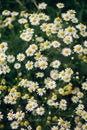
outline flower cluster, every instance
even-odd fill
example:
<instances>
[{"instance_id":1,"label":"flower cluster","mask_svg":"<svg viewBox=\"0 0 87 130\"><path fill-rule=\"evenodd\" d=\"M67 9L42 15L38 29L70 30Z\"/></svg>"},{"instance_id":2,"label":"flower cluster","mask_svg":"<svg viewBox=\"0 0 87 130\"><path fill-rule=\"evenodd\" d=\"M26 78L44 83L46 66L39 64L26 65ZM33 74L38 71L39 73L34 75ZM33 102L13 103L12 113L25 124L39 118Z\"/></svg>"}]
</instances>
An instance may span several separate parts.
<instances>
[{"instance_id":1,"label":"flower cluster","mask_svg":"<svg viewBox=\"0 0 87 130\"><path fill-rule=\"evenodd\" d=\"M71 9L66 12L62 13L61 10L66 6L62 3L58 3L56 6L58 12L60 10L59 16L58 14L54 19L50 17L50 14L45 13L45 9L47 8L47 4L43 2L38 5L38 11L34 13L29 13L25 11L18 12L6 10L2 11L2 19L1 23L0 28L2 28L1 34L0 51L0 129L5 129L9 130L13 129L22 130L75 130L87 130L87 104L86 106L87 98L86 99L87 91L87 79L86 81L87 72L85 68L87 65L87 39L86 41L87 33L87 28L85 24L79 23L79 20L76 16L76 11ZM9 36L4 36L7 34Z\"/></svg>"}]
</instances>

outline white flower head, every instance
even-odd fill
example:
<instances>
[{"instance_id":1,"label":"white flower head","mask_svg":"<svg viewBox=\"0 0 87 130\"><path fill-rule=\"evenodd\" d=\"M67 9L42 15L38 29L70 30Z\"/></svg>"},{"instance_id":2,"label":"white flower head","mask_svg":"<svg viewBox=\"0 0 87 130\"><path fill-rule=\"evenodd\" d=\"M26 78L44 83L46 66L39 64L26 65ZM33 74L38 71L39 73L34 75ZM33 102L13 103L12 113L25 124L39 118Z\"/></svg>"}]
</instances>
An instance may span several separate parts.
<instances>
[{"instance_id":1,"label":"white flower head","mask_svg":"<svg viewBox=\"0 0 87 130\"><path fill-rule=\"evenodd\" d=\"M57 6L59 8L63 8L64 6L64 4L62 3L57 3L56 7Z\"/></svg>"},{"instance_id":2,"label":"white flower head","mask_svg":"<svg viewBox=\"0 0 87 130\"><path fill-rule=\"evenodd\" d=\"M62 50L62 54L67 57L68 56L72 55L71 54L71 49L69 48L65 48L63 49Z\"/></svg>"},{"instance_id":3,"label":"white flower head","mask_svg":"<svg viewBox=\"0 0 87 130\"><path fill-rule=\"evenodd\" d=\"M33 67L33 62L31 61L27 61L27 64L26 62L25 66L27 70L31 70Z\"/></svg>"},{"instance_id":4,"label":"white flower head","mask_svg":"<svg viewBox=\"0 0 87 130\"><path fill-rule=\"evenodd\" d=\"M46 9L47 5L45 2L43 2L39 4L38 7L38 8L42 10L45 9Z\"/></svg>"},{"instance_id":5,"label":"white flower head","mask_svg":"<svg viewBox=\"0 0 87 130\"><path fill-rule=\"evenodd\" d=\"M36 110L37 114L41 116L45 113L45 109L42 107L38 107Z\"/></svg>"},{"instance_id":6,"label":"white flower head","mask_svg":"<svg viewBox=\"0 0 87 130\"><path fill-rule=\"evenodd\" d=\"M0 114L0 122L3 118L3 115L1 111Z\"/></svg>"},{"instance_id":7,"label":"white flower head","mask_svg":"<svg viewBox=\"0 0 87 130\"><path fill-rule=\"evenodd\" d=\"M19 125L20 124L16 121L13 121L10 125L12 129L17 129Z\"/></svg>"},{"instance_id":8,"label":"white flower head","mask_svg":"<svg viewBox=\"0 0 87 130\"><path fill-rule=\"evenodd\" d=\"M20 69L21 65L20 63L15 63L14 66L15 69Z\"/></svg>"},{"instance_id":9,"label":"white flower head","mask_svg":"<svg viewBox=\"0 0 87 130\"><path fill-rule=\"evenodd\" d=\"M83 51L83 47L79 44L77 45L75 45L74 48L74 52L79 53Z\"/></svg>"},{"instance_id":10,"label":"white flower head","mask_svg":"<svg viewBox=\"0 0 87 130\"><path fill-rule=\"evenodd\" d=\"M25 55L23 53L19 53L17 56L17 60L21 62L22 61L25 59Z\"/></svg>"}]
</instances>

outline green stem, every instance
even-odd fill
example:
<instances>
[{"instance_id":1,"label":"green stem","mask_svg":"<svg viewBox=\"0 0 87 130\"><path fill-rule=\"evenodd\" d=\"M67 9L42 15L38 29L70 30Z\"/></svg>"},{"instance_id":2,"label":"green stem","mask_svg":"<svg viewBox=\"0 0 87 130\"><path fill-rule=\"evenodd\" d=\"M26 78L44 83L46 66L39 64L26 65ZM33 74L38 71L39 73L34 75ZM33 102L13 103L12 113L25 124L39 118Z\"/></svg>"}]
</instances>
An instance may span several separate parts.
<instances>
[{"instance_id":1,"label":"green stem","mask_svg":"<svg viewBox=\"0 0 87 130\"><path fill-rule=\"evenodd\" d=\"M33 0L33 2L36 8L38 9L38 6L36 0Z\"/></svg>"},{"instance_id":2,"label":"green stem","mask_svg":"<svg viewBox=\"0 0 87 130\"><path fill-rule=\"evenodd\" d=\"M24 6L24 5L20 0L16 0L17 3L25 9L27 10L26 6Z\"/></svg>"}]
</instances>

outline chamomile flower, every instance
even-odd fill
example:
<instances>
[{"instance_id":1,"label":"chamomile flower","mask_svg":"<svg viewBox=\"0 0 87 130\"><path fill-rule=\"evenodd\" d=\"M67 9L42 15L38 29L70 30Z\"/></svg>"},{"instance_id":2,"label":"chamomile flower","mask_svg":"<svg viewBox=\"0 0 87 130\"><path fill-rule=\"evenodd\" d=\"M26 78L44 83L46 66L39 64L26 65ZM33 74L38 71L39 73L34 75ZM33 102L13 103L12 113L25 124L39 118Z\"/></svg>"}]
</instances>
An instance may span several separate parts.
<instances>
[{"instance_id":1,"label":"chamomile flower","mask_svg":"<svg viewBox=\"0 0 87 130\"><path fill-rule=\"evenodd\" d=\"M29 92L32 93L34 92L36 88L34 86L30 86L28 89Z\"/></svg>"},{"instance_id":2,"label":"chamomile flower","mask_svg":"<svg viewBox=\"0 0 87 130\"><path fill-rule=\"evenodd\" d=\"M49 49L51 46L51 45L50 41L46 40L44 43L44 47L45 49Z\"/></svg>"},{"instance_id":3,"label":"chamomile flower","mask_svg":"<svg viewBox=\"0 0 87 130\"><path fill-rule=\"evenodd\" d=\"M11 71L8 65L5 65L2 69L3 73L5 74L10 72Z\"/></svg>"},{"instance_id":4,"label":"chamomile flower","mask_svg":"<svg viewBox=\"0 0 87 130\"><path fill-rule=\"evenodd\" d=\"M40 26L42 31L45 32L48 28L47 23L44 23Z\"/></svg>"},{"instance_id":5,"label":"chamomile flower","mask_svg":"<svg viewBox=\"0 0 87 130\"><path fill-rule=\"evenodd\" d=\"M16 11L12 11L11 14L12 16L16 16L20 13Z\"/></svg>"},{"instance_id":6,"label":"chamomile flower","mask_svg":"<svg viewBox=\"0 0 87 130\"><path fill-rule=\"evenodd\" d=\"M64 6L64 4L62 3L58 3L56 6L59 8L63 8Z\"/></svg>"},{"instance_id":7,"label":"chamomile flower","mask_svg":"<svg viewBox=\"0 0 87 130\"><path fill-rule=\"evenodd\" d=\"M28 22L27 19L23 18L22 18L17 21L21 24L24 24Z\"/></svg>"},{"instance_id":8,"label":"chamomile flower","mask_svg":"<svg viewBox=\"0 0 87 130\"><path fill-rule=\"evenodd\" d=\"M82 110L84 109L84 105L83 104L79 104L77 108L77 109Z\"/></svg>"},{"instance_id":9,"label":"chamomile flower","mask_svg":"<svg viewBox=\"0 0 87 130\"><path fill-rule=\"evenodd\" d=\"M63 78L63 81L66 82L70 82L71 78L71 76L66 74Z\"/></svg>"},{"instance_id":10,"label":"chamomile flower","mask_svg":"<svg viewBox=\"0 0 87 130\"><path fill-rule=\"evenodd\" d=\"M37 52L36 54L35 52L35 59L38 60L42 59L42 55L41 52Z\"/></svg>"},{"instance_id":11,"label":"chamomile flower","mask_svg":"<svg viewBox=\"0 0 87 130\"><path fill-rule=\"evenodd\" d=\"M30 21L31 25L39 25L39 19L37 18L30 18Z\"/></svg>"},{"instance_id":12,"label":"chamomile flower","mask_svg":"<svg viewBox=\"0 0 87 130\"><path fill-rule=\"evenodd\" d=\"M84 54L87 54L87 48L84 48L83 51Z\"/></svg>"},{"instance_id":13,"label":"chamomile flower","mask_svg":"<svg viewBox=\"0 0 87 130\"><path fill-rule=\"evenodd\" d=\"M62 18L66 21L70 21L71 18L69 14L65 13L62 13Z\"/></svg>"},{"instance_id":14,"label":"chamomile flower","mask_svg":"<svg viewBox=\"0 0 87 130\"><path fill-rule=\"evenodd\" d=\"M69 44L71 44L72 40L73 42L72 36L66 36L63 40L65 44L66 42L67 46Z\"/></svg>"},{"instance_id":15,"label":"chamomile flower","mask_svg":"<svg viewBox=\"0 0 87 130\"><path fill-rule=\"evenodd\" d=\"M54 60L56 61L51 62L50 66L54 68L59 68L61 64L62 63L58 60Z\"/></svg>"},{"instance_id":16,"label":"chamomile flower","mask_svg":"<svg viewBox=\"0 0 87 130\"><path fill-rule=\"evenodd\" d=\"M87 42L86 39L83 43L86 48L87 46Z\"/></svg>"},{"instance_id":17,"label":"chamomile flower","mask_svg":"<svg viewBox=\"0 0 87 130\"><path fill-rule=\"evenodd\" d=\"M43 20L45 14L43 13L39 13L37 17L38 17L39 20Z\"/></svg>"},{"instance_id":18,"label":"chamomile flower","mask_svg":"<svg viewBox=\"0 0 87 130\"><path fill-rule=\"evenodd\" d=\"M83 51L83 47L79 44L77 45L75 45L74 48L74 52L79 53Z\"/></svg>"},{"instance_id":19,"label":"chamomile flower","mask_svg":"<svg viewBox=\"0 0 87 130\"><path fill-rule=\"evenodd\" d=\"M0 122L3 118L3 115L1 111L0 114Z\"/></svg>"},{"instance_id":20,"label":"chamomile flower","mask_svg":"<svg viewBox=\"0 0 87 130\"><path fill-rule=\"evenodd\" d=\"M80 31L84 31L86 29L86 25L85 25L81 23L76 26Z\"/></svg>"},{"instance_id":21,"label":"chamomile flower","mask_svg":"<svg viewBox=\"0 0 87 130\"><path fill-rule=\"evenodd\" d=\"M38 48L37 45L33 44L32 44L28 47L35 52Z\"/></svg>"},{"instance_id":22,"label":"chamomile flower","mask_svg":"<svg viewBox=\"0 0 87 130\"><path fill-rule=\"evenodd\" d=\"M56 48L60 47L60 42L57 41L53 41L52 44L53 47Z\"/></svg>"},{"instance_id":23,"label":"chamomile flower","mask_svg":"<svg viewBox=\"0 0 87 130\"><path fill-rule=\"evenodd\" d=\"M6 57L5 53L1 53L0 56L0 61L5 61L7 56Z\"/></svg>"},{"instance_id":24,"label":"chamomile flower","mask_svg":"<svg viewBox=\"0 0 87 130\"><path fill-rule=\"evenodd\" d=\"M17 120L21 120L25 117L25 113L21 111L17 111L19 112L16 112L15 117Z\"/></svg>"},{"instance_id":25,"label":"chamomile flower","mask_svg":"<svg viewBox=\"0 0 87 130\"><path fill-rule=\"evenodd\" d=\"M44 93L46 93L45 88L39 88L38 87L37 92L39 96L43 96Z\"/></svg>"},{"instance_id":26,"label":"chamomile flower","mask_svg":"<svg viewBox=\"0 0 87 130\"><path fill-rule=\"evenodd\" d=\"M15 57L13 55L9 55L7 56L7 60L9 63L13 63L15 61Z\"/></svg>"},{"instance_id":27,"label":"chamomile flower","mask_svg":"<svg viewBox=\"0 0 87 130\"><path fill-rule=\"evenodd\" d=\"M65 121L63 121L65 120L60 117L58 120L58 125L61 126L63 125Z\"/></svg>"},{"instance_id":28,"label":"chamomile flower","mask_svg":"<svg viewBox=\"0 0 87 130\"><path fill-rule=\"evenodd\" d=\"M87 90L87 82L83 82L82 84L82 88L83 90Z\"/></svg>"},{"instance_id":29,"label":"chamomile flower","mask_svg":"<svg viewBox=\"0 0 87 130\"><path fill-rule=\"evenodd\" d=\"M12 18L11 17L7 17L3 22L4 22L4 25L5 27L11 24L12 20Z\"/></svg>"},{"instance_id":30,"label":"chamomile flower","mask_svg":"<svg viewBox=\"0 0 87 130\"><path fill-rule=\"evenodd\" d=\"M74 96L70 99L72 99L73 103L77 103L79 100L80 99L76 96Z\"/></svg>"},{"instance_id":31,"label":"chamomile flower","mask_svg":"<svg viewBox=\"0 0 87 130\"><path fill-rule=\"evenodd\" d=\"M43 3L39 3L38 8L39 9L41 10L46 9L47 5L45 2L41 2Z\"/></svg>"},{"instance_id":32,"label":"chamomile flower","mask_svg":"<svg viewBox=\"0 0 87 130\"><path fill-rule=\"evenodd\" d=\"M44 21L47 21L51 18L47 15L45 15L43 18Z\"/></svg>"},{"instance_id":33,"label":"chamomile flower","mask_svg":"<svg viewBox=\"0 0 87 130\"><path fill-rule=\"evenodd\" d=\"M34 29L32 28L27 28L25 31L27 34L32 35L34 34Z\"/></svg>"},{"instance_id":34,"label":"chamomile flower","mask_svg":"<svg viewBox=\"0 0 87 130\"><path fill-rule=\"evenodd\" d=\"M36 130L41 130L42 128L41 124L40 126L39 124L36 128Z\"/></svg>"},{"instance_id":35,"label":"chamomile flower","mask_svg":"<svg viewBox=\"0 0 87 130\"><path fill-rule=\"evenodd\" d=\"M70 16L71 15L72 18L75 17L76 11L71 9L72 10L68 10L67 12Z\"/></svg>"},{"instance_id":36,"label":"chamomile flower","mask_svg":"<svg viewBox=\"0 0 87 130\"><path fill-rule=\"evenodd\" d=\"M65 71L66 74L71 75L73 74L73 70L70 68L66 68Z\"/></svg>"},{"instance_id":37,"label":"chamomile flower","mask_svg":"<svg viewBox=\"0 0 87 130\"><path fill-rule=\"evenodd\" d=\"M33 67L33 62L31 61L27 61L27 64L26 62L25 66L27 70L31 70Z\"/></svg>"},{"instance_id":38,"label":"chamomile flower","mask_svg":"<svg viewBox=\"0 0 87 130\"><path fill-rule=\"evenodd\" d=\"M44 115L45 111L44 107L40 106L42 107L38 107L36 110L36 113L41 116Z\"/></svg>"},{"instance_id":39,"label":"chamomile flower","mask_svg":"<svg viewBox=\"0 0 87 130\"><path fill-rule=\"evenodd\" d=\"M2 15L7 16L8 16L12 13L8 10L4 10L2 13Z\"/></svg>"},{"instance_id":40,"label":"chamomile flower","mask_svg":"<svg viewBox=\"0 0 87 130\"><path fill-rule=\"evenodd\" d=\"M82 31L80 32L81 36L86 37L87 36L87 32L86 31Z\"/></svg>"},{"instance_id":41,"label":"chamomile flower","mask_svg":"<svg viewBox=\"0 0 87 130\"><path fill-rule=\"evenodd\" d=\"M10 121L14 119L15 115L13 112L9 112L7 115L8 120Z\"/></svg>"},{"instance_id":42,"label":"chamomile flower","mask_svg":"<svg viewBox=\"0 0 87 130\"><path fill-rule=\"evenodd\" d=\"M83 130L86 130L87 128L87 123L85 123L82 127Z\"/></svg>"},{"instance_id":43,"label":"chamomile flower","mask_svg":"<svg viewBox=\"0 0 87 130\"><path fill-rule=\"evenodd\" d=\"M41 70L45 70L47 68L48 64L46 61L42 60L43 61L39 61L39 66Z\"/></svg>"},{"instance_id":44,"label":"chamomile flower","mask_svg":"<svg viewBox=\"0 0 87 130\"><path fill-rule=\"evenodd\" d=\"M51 70L50 75L50 76L53 80L57 80L59 77L58 71L56 70Z\"/></svg>"},{"instance_id":45,"label":"chamomile flower","mask_svg":"<svg viewBox=\"0 0 87 130\"><path fill-rule=\"evenodd\" d=\"M70 26L65 29L66 34L70 35L74 35L72 34L76 33L76 29L73 27Z\"/></svg>"},{"instance_id":46,"label":"chamomile flower","mask_svg":"<svg viewBox=\"0 0 87 130\"><path fill-rule=\"evenodd\" d=\"M67 101L63 99L60 101L59 108L62 110L66 110L67 108Z\"/></svg>"},{"instance_id":47,"label":"chamomile flower","mask_svg":"<svg viewBox=\"0 0 87 130\"><path fill-rule=\"evenodd\" d=\"M48 77L46 79L45 77L44 83L47 84L51 81L52 81L52 79Z\"/></svg>"},{"instance_id":48,"label":"chamomile flower","mask_svg":"<svg viewBox=\"0 0 87 130\"><path fill-rule=\"evenodd\" d=\"M16 121L13 121L10 125L12 129L18 129L19 125L20 124Z\"/></svg>"},{"instance_id":49,"label":"chamomile flower","mask_svg":"<svg viewBox=\"0 0 87 130\"><path fill-rule=\"evenodd\" d=\"M64 94L64 89L63 88L59 88L58 92L60 93L58 94Z\"/></svg>"},{"instance_id":50,"label":"chamomile flower","mask_svg":"<svg viewBox=\"0 0 87 130\"><path fill-rule=\"evenodd\" d=\"M26 110L31 112L32 111L37 107L37 104L32 102L30 104L29 102L26 106Z\"/></svg>"},{"instance_id":51,"label":"chamomile flower","mask_svg":"<svg viewBox=\"0 0 87 130\"><path fill-rule=\"evenodd\" d=\"M54 20L54 23L61 23L62 21L60 17L56 17Z\"/></svg>"},{"instance_id":52,"label":"chamomile flower","mask_svg":"<svg viewBox=\"0 0 87 130\"><path fill-rule=\"evenodd\" d=\"M72 23L78 23L78 19L74 17L73 19L72 17L72 21L71 19Z\"/></svg>"},{"instance_id":53,"label":"chamomile flower","mask_svg":"<svg viewBox=\"0 0 87 130\"><path fill-rule=\"evenodd\" d=\"M63 70L59 73L59 76L62 80L65 76L65 71Z\"/></svg>"},{"instance_id":54,"label":"chamomile flower","mask_svg":"<svg viewBox=\"0 0 87 130\"><path fill-rule=\"evenodd\" d=\"M0 44L0 52L4 52L8 49L8 45L7 42L3 42L1 43Z\"/></svg>"},{"instance_id":55,"label":"chamomile flower","mask_svg":"<svg viewBox=\"0 0 87 130\"><path fill-rule=\"evenodd\" d=\"M21 65L20 63L15 63L14 66L15 69L20 69Z\"/></svg>"},{"instance_id":56,"label":"chamomile flower","mask_svg":"<svg viewBox=\"0 0 87 130\"><path fill-rule=\"evenodd\" d=\"M41 42L43 42L44 41L43 37L36 37L36 41Z\"/></svg>"},{"instance_id":57,"label":"chamomile flower","mask_svg":"<svg viewBox=\"0 0 87 130\"><path fill-rule=\"evenodd\" d=\"M29 42L32 38L32 35L25 32L23 32L22 34L21 32L20 38L25 41Z\"/></svg>"},{"instance_id":58,"label":"chamomile flower","mask_svg":"<svg viewBox=\"0 0 87 130\"><path fill-rule=\"evenodd\" d=\"M28 125L27 128L28 130L32 130L32 129L31 125Z\"/></svg>"},{"instance_id":59,"label":"chamomile flower","mask_svg":"<svg viewBox=\"0 0 87 130\"><path fill-rule=\"evenodd\" d=\"M66 48L62 49L62 55L66 56L66 57L71 55L71 49L69 48Z\"/></svg>"},{"instance_id":60,"label":"chamomile flower","mask_svg":"<svg viewBox=\"0 0 87 130\"><path fill-rule=\"evenodd\" d=\"M52 80L53 81L49 81L49 82L46 86L47 89L51 89L51 90L55 88L56 88L56 82Z\"/></svg>"},{"instance_id":61,"label":"chamomile flower","mask_svg":"<svg viewBox=\"0 0 87 130\"><path fill-rule=\"evenodd\" d=\"M56 35L60 38L64 38L66 34L64 30L62 29L61 28L58 32L58 35Z\"/></svg>"},{"instance_id":62,"label":"chamomile flower","mask_svg":"<svg viewBox=\"0 0 87 130\"><path fill-rule=\"evenodd\" d=\"M41 78L44 77L44 73L42 72L37 72L36 75L37 78Z\"/></svg>"},{"instance_id":63,"label":"chamomile flower","mask_svg":"<svg viewBox=\"0 0 87 130\"><path fill-rule=\"evenodd\" d=\"M34 54L34 50L33 50L29 47L26 51L26 55L29 56L33 56Z\"/></svg>"},{"instance_id":64,"label":"chamomile flower","mask_svg":"<svg viewBox=\"0 0 87 130\"><path fill-rule=\"evenodd\" d=\"M51 99L50 98L47 102L47 103L49 106L53 106L54 105L54 101Z\"/></svg>"},{"instance_id":65,"label":"chamomile flower","mask_svg":"<svg viewBox=\"0 0 87 130\"><path fill-rule=\"evenodd\" d=\"M54 126L50 129L53 130L58 130L59 129L58 126Z\"/></svg>"},{"instance_id":66,"label":"chamomile flower","mask_svg":"<svg viewBox=\"0 0 87 130\"><path fill-rule=\"evenodd\" d=\"M25 59L25 55L23 53L19 53L17 56L17 60L21 62L22 61Z\"/></svg>"},{"instance_id":67,"label":"chamomile flower","mask_svg":"<svg viewBox=\"0 0 87 130\"><path fill-rule=\"evenodd\" d=\"M83 98L84 94L82 92L78 92L77 95L78 98Z\"/></svg>"}]
</instances>

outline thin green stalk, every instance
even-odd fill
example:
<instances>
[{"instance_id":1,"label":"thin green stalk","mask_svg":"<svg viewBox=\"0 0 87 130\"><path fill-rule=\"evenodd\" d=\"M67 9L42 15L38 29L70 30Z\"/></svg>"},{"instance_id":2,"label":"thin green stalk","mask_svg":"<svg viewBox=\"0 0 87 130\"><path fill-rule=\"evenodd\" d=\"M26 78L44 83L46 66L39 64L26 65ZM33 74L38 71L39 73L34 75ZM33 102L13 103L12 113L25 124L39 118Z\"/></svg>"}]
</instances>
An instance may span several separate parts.
<instances>
[{"instance_id":1,"label":"thin green stalk","mask_svg":"<svg viewBox=\"0 0 87 130\"><path fill-rule=\"evenodd\" d=\"M16 0L17 3L22 7L27 10L26 6L24 6L24 5L20 0Z\"/></svg>"}]
</instances>

